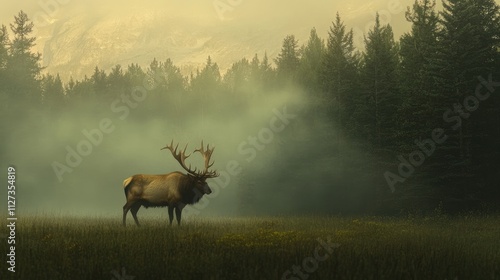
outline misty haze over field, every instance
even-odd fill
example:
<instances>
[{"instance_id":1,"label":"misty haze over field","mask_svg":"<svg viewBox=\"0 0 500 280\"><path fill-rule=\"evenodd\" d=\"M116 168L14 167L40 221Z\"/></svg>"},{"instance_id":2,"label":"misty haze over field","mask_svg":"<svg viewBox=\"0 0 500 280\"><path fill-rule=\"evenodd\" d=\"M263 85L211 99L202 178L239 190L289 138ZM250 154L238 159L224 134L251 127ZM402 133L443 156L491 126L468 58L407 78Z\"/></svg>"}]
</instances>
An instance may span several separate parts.
<instances>
[{"instance_id":1,"label":"misty haze over field","mask_svg":"<svg viewBox=\"0 0 500 280\"><path fill-rule=\"evenodd\" d=\"M199 3L176 1L89 1L85 2L54 0L51 4L4 4L0 13L0 24L9 25L22 9L34 23L35 46L30 50L41 54L41 69L32 85L17 72L24 65L10 62L12 73L4 77L0 52L1 142L2 171L11 163L17 170L17 205L19 213L43 213L120 216L125 199L122 181L133 174L160 174L183 170L168 151L159 150L172 140L192 151L203 142L215 147L213 168L221 173L220 178L207 180L214 192L184 214L209 216L398 213L404 208L433 210L443 200L478 204L491 193L495 165L488 165L496 156L498 96L483 100L473 118L466 119L456 110L443 122L443 112L472 95L478 85L491 92L498 71L498 42L478 40L466 53L491 49L458 66L439 57L442 68L418 64L426 60L416 56L409 39L401 46L400 39L412 26L405 18L405 11L414 1L392 0L343 2L330 0L311 3L304 1L203 1ZM422 142L433 137L433 129L442 127L451 138L440 147L425 146L435 154L413 170L409 180L396 176L397 192L384 173L401 174L401 164ZM338 13L347 30L353 29L352 47L345 67L331 71L339 61L326 56L329 31ZM166 215L167 209L140 210L140 216ZM202 167L202 158L196 153L187 160L194 166ZM425 51L432 53L437 41L422 42ZM283 62L291 48L293 52L291 66ZM379 32L371 32L379 12ZM467 75L460 83L454 80L459 75ZM458 44L469 45L469 36ZM460 131L449 124L456 121ZM370 42L371 52L363 53ZM463 62L448 55L453 62Z\"/></svg>"},{"instance_id":2,"label":"misty haze over field","mask_svg":"<svg viewBox=\"0 0 500 280\"><path fill-rule=\"evenodd\" d=\"M123 111L113 112L110 101L93 111L88 104L78 110L65 111L49 116L42 112L31 111L31 117L42 122L32 126L25 122L10 135L3 163L11 162L19 168L18 207L24 212L45 212L104 215L120 213L125 200L121 184L126 177L137 173L160 174L182 169L169 153L159 149L172 139L182 145L189 142L189 148L194 149L202 140L216 146L214 157L216 170L225 171L227 162L236 161L242 166L239 176L209 180L212 185L229 185L217 195L208 197L209 206L199 205L202 211L216 215L238 215L238 205L254 196L265 198L266 204L251 212L264 213L273 208L280 213L294 211L287 197L287 189L276 190L277 185L287 185L293 189L310 187L310 176L330 178L337 172L335 159L318 158L322 150L313 153L304 168L301 156L310 147L307 140L315 137L307 132L309 124L302 113L308 111L304 93L295 89L283 89L269 97L269 93L261 93L241 101L240 107L234 108L221 98L202 104L188 102L182 98L176 101L174 114L170 114L168 119L160 117L163 112L146 111L153 101L146 99L134 109L122 102L117 107L124 106L130 108L130 114L122 121ZM96 65L107 71L116 64L138 63L145 68L155 58L161 61L170 58L187 75L203 65L209 55L217 63L223 73L236 61L244 57L251 58L256 54L262 58L266 52L270 59L277 57L284 35L295 34L301 44L306 44L311 27L316 27L320 36L325 37L337 10L357 33L356 45L362 46L361 30L370 28L374 22L374 13L379 10L388 15L388 19L395 27L396 34L400 34L409 27L404 19L405 1L379 1L342 3L335 1L317 3L246 1L227 10L225 5L216 8L212 0L199 4L159 1L149 1L143 5L133 1L114 3L98 1L85 2L67 1L67 4L47 7L35 4L25 5L9 4L0 11L0 22L9 24L20 9L26 12L35 24L36 45L34 49L42 54L42 63L45 72L59 73L65 83L71 77L78 79L91 75ZM286 127L285 131L275 134L262 151L252 147L247 139L269 127L271 119L284 110L295 116ZM81 157L77 167L70 167L65 160L78 162L72 155L82 141L88 140L83 131L91 135L98 128L102 119L110 119L114 128L112 133L103 133L102 142L93 146L90 155ZM249 194L249 198L241 197L236 188L242 180L253 182L251 170L269 178L269 192ZM284 178L279 177L285 156L292 157L303 171L288 171L304 173L302 181L274 182ZM72 170L61 175L61 183L54 171L53 162L67 166ZM144 211L139 215L166 215L165 209ZM192 155L190 162L200 165L202 160ZM344 205L332 207L354 209L360 205ZM298 147L293 147L298 134L303 137ZM304 201L321 197L318 193ZM258 178L257 182L264 183L266 179ZM329 126L321 122L318 126ZM315 146L319 149L331 149Z\"/></svg>"}]
</instances>

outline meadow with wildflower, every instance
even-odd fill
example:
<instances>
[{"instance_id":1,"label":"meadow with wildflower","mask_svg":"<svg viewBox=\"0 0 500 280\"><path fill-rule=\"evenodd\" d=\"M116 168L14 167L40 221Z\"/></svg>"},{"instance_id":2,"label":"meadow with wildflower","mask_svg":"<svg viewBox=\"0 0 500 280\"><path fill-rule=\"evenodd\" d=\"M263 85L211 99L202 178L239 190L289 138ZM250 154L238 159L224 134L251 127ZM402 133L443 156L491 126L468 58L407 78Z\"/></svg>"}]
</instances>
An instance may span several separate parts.
<instances>
[{"instance_id":1,"label":"meadow with wildflower","mask_svg":"<svg viewBox=\"0 0 500 280\"><path fill-rule=\"evenodd\" d=\"M418 218L408 217L403 219L372 217L294 217L230 218L213 219L197 217L185 221L180 227L167 225L166 220L144 219L142 227L130 226L122 228L120 219L33 216L20 219L18 228L17 265L15 274L2 269L0 279L306 279L500 279L500 220L498 216L478 216ZM307 266L300 267L316 248L319 240L329 240L339 245L329 252L322 252L325 257L307 274ZM285 273L292 270L296 264L304 273ZM7 250L6 242L2 242L3 253Z\"/></svg>"}]
</instances>

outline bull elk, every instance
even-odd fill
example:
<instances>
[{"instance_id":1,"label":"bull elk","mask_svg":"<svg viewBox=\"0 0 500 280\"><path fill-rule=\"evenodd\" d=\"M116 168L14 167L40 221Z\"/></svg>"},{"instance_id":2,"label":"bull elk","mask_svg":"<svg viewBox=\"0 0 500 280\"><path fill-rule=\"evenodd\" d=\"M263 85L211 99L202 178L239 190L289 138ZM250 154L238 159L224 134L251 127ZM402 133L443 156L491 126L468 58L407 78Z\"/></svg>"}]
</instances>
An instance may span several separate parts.
<instances>
[{"instance_id":1,"label":"bull elk","mask_svg":"<svg viewBox=\"0 0 500 280\"><path fill-rule=\"evenodd\" d=\"M187 173L187 175L177 171L161 175L148 175L140 174L132 176L124 180L123 185L127 201L123 208L123 225L126 226L126 214L130 210L137 226L140 226L137 216L137 212L141 206L147 207L168 207L170 226L173 220L173 214L174 208L178 225L180 225L181 219L181 213L184 207L188 204L193 204L198 202L204 194L209 194L212 192L205 180L219 176L216 171L208 171L215 162L210 162L214 147L210 148L208 144L205 150L202 140L200 149L195 149L193 153L198 152L203 156L205 165L204 170L191 169L191 165L187 167L185 161L191 154L186 155L187 143L184 150L177 151L178 143L174 148L172 139L171 144L161 148L170 150L173 156Z\"/></svg>"}]
</instances>

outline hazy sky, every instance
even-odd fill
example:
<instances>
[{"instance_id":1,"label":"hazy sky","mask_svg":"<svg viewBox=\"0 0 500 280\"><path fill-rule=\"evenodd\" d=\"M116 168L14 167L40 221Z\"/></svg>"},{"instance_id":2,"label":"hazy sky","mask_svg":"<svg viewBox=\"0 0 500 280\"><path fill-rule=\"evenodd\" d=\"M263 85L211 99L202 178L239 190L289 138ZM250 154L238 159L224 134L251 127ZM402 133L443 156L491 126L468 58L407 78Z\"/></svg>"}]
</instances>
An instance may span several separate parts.
<instances>
[{"instance_id":1,"label":"hazy sky","mask_svg":"<svg viewBox=\"0 0 500 280\"><path fill-rule=\"evenodd\" d=\"M36 26L44 26L63 18L72 17L77 15L89 17L111 17L125 14L130 16L148 11L160 11L167 17L180 17L190 21L216 25L230 24L237 26L248 24L265 28L275 28L283 26L293 29L299 26L309 29L315 26L321 29L329 25L338 11L346 22L355 22L356 26L350 27L365 29L365 25L371 22L375 12L379 11L387 22L397 19L397 22L404 21L404 10L412 1L404 0L350 1L327 0L315 1L289 1L283 0L271 1L255 0L251 1L239 0L182 1L178 0L172 1L157 0L141 1L99 1L93 0L87 1L63 0L40 0L29 4L17 2L4 3L0 12L0 23L7 24L12 22L13 16L20 10L24 10L34 21ZM57 3L44 6L44 2ZM395 31L400 30L399 23L395 27Z\"/></svg>"},{"instance_id":2,"label":"hazy sky","mask_svg":"<svg viewBox=\"0 0 500 280\"><path fill-rule=\"evenodd\" d=\"M404 19L404 11L412 1L404 0L350 1L327 0L315 1L265 1L261 0L247 1L243 0L173 1L157 0L141 1L108 1L43 0L27 3L12 3L4 4L0 13L0 23L8 25L20 10L24 10L35 23L36 51L42 54L42 64L49 73L61 73L63 80L67 81L69 77L82 78L84 74L90 75L96 64L106 70L117 64L127 65L131 63L138 63L142 66L147 66L154 57L161 60L171 57L177 65L186 67L183 73L187 75L197 67L201 67L209 54L218 64L223 74L233 63L243 57L251 58L256 52L261 58L266 51L272 59L278 54L284 36L291 34L295 35L301 45L305 43L312 28L316 28L320 37L326 38L335 15L338 11L348 27L355 31L355 45L363 48L363 34L373 26L376 11L380 13L382 24L391 23L397 38L410 27ZM204 49L194 50L197 44L182 45L178 48L168 44L163 44L164 40L197 41ZM134 35L138 33L151 34L148 40L158 39L149 47ZM120 40L110 43L111 36L121 36ZM136 24L126 25L136 18L140 20ZM113 46L116 42L122 48L116 51ZM160 29L151 32L151 24ZM71 31L67 33L61 32L61 28ZM122 39L128 36L129 42ZM150 25L143 25L148 21Z\"/></svg>"},{"instance_id":3,"label":"hazy sky","mask_svg":"<svg viewBox=\"0 0 500 280\"><path fill-rule=\"evenodd\" d=\"M400 35L402 30L406 30L408 26L404 26L404 12L407 6L413 5L414 0L386 0L366 1L356 0L350 1L328 0L308 1L304 0L296 1L278 0L274 1L254 0L212 0L204 1L158 0L134 1L130 0L120 1L112 0L108 1L92 0L87 1L65 0L41 0L28 3L18 2L4 2L0 11L0 23L7 24L12 22L13 16L20 10L26 11L38 25L44 25L62 18L71 17L77 15L84 15L88 17L107 16L140 13L146 11L161 11L168 17L181 17L193 21L217 24L225 24L229 23L237 25L248 23L256 26L263 25L267 28L285 24L292 29L296 26L303 26L309 28L316 26L323 26L325 22L330 23L338 10L345 22L355 22L354 29L362 29L373 20L374 13L378 11L386 22L392 22L396 35ZM439 6L442 1L437 1ZM500 0L495 1L500 4Z\"/></svg>"},{"instance_id":4,"label":"hazy sky","mask_svg":"<svg viewBox=\"0 0 500 280\"><path fill-rule=\"evenodd\" d=\"M13 15L21 9L34 16L38 13L44 13L55 19L69 15L68 11L90 15L99 14L110 14L135 11L139 13L141 9L166 10L170 15L185 16L194 19L220 19L221 14L227 20L249 20L259 22L255 20L273 18L277 19L293 17L295 22L306 23L313 21L325 15L331 15L338 11L344 14L375 10L389 9L390 6L397 7L398 3L405 6L413 1L402 0L354 1L348 2L344 1L327 0L317 1L289 1L283 0L271 1L255 0L251 1L239 0L179 1L181 0L167 1L152 0L137 2L139 1L99 1L93 0L87 1L61 0L33 1L29 4L25 3L3 3L0 13L0 18L2 22L10 21ZM57 4L44 5L45 2Z\"/></svg>"}]
</instances>

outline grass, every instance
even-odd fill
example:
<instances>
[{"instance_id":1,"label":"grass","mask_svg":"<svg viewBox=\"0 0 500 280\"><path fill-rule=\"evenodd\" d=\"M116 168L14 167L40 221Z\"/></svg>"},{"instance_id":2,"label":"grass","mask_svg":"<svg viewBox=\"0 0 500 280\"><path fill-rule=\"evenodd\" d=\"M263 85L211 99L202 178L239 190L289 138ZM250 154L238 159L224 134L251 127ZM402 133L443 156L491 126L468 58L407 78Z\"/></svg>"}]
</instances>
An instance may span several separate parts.
<instances>
[{"instance_id":1,"label":"grass","mask_svg":"<svg viewBox=\"0 0 500 280\"><path fill-rule=\"evenodd\" d=\"M455 218L412 218L402 219L371 217L354 218L336 217L295 217L196 219L185 220L180 227L166 225L166 220L152 219L142 219L142 227L136 228L129 216L127 228L122 228L119 218L74 218L34 216L19 218L17 223L16 248L16 273L10 273L4 260L0 274L0 279L114 279L118 280L139 279L241 279L362 279L500 279L500 216L482 217L471 216ZM339 248L333 248L330 252L322 248L318 239L340 244ZM2 240L0 247L5 258L7 250L6 241ZM321 256L322 261L314 261L315 256Z\"/></svg>"}]
</instances>

